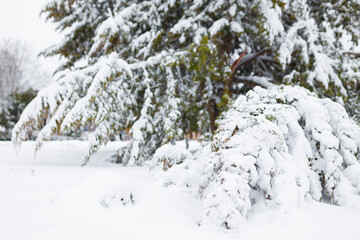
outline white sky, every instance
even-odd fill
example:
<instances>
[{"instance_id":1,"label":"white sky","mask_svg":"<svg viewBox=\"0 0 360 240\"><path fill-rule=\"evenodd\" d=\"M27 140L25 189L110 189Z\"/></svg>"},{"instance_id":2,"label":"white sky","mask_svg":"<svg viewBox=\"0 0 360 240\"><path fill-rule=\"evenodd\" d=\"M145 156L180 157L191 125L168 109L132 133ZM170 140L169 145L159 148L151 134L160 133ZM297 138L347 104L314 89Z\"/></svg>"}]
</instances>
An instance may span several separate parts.
<instances>
[{"instance_id":1,"label":"white sky","mask_svg":"<svg viewBox=\"0 0 360 240\"><path fill-rule=\"evenodd\" d=\"M44 17L40 17L40 12L43 7L49 0L0 0L0 39L17 39L29 45L33 52L34 56L48 47L61 41L61 37L59 33L55 31L55 26L50 22L45 22ZM38 59L42 69L50 74L53 73L59 64L59 60L56 58L45 58L42 57ZM49 74L49 81L40 83L36 82L33 83L35 88L42 88L50 84L51 78Z\"/></svg>"},{"instance_id":2,"label":"white sky","mask_svg":"<svg viewBox=\"0 0 360 240\"><path fill-rule=\"evenodd\" d=\"M55 31L55 26L50 22L45 22L44 17L40 17L40 12L44 5L52 0L0 0L0 39L17 39L29 45L33 51L34 57L38 55L38 53L51 46L61 41L61 37L59 33ZM48 81L39 82L35 80L30 84L34 87L40 89L47 86L51 81L51 75L56 69L59 64L59 60L56 58L46 58L40 57L38 61L42 70L39 71L44 72L42 71L48 72L49 76Z\"/></svg>"},{"instance_id":3,"label":"white sky","mask_svg":"<svg viewBox=\"0 0 360 240\"><path fill-rule=\"evenodd\" d=\"M47 47L60 41L60 35L54 30L54 26L49 22L45 22L44 17L40 18L39 14L42 7L50 0L0 0L0 38L14 38L22 40L30 44L36 51L40 51Z\"/></svg>"}]
</instances>

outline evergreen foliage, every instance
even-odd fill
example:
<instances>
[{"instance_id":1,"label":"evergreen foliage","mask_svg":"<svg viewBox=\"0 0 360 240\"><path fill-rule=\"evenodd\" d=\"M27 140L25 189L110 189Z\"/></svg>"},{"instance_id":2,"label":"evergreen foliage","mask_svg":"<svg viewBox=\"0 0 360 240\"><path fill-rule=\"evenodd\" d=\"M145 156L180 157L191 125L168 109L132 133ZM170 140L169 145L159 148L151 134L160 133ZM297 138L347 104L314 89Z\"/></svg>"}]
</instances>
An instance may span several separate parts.
<instances>
[{"instance_id":1,"label":"evergreen foliage","mask_svg":"<svg viewBox=\"0 0 360 240\"><path fill-rule=\"evenodd\" d=\"M352 51L359 42L359 3L350 4L346 1L317 1L231 0L227 1L203 0L157 0L153 1L121 0L54 0L45 7L43 14L66 34L62 43L46 50L43 54L47 56L59 55L67 61L60 67L56 83L40 93L25 111L13 132L13 141L17 144L26 139L26 132L36 129L41 130L37 140L39 146L53 134L76 129L80 125L89 124L93 130L93 138L86 160L103 144L109 141L109 136L118 134L121 130L131 126L131 139L127 147L120 149L114 161L130 164L138 164L151 158L156 149L163 144L181 139L184 133L195 131L205 134L216 131L216 120L221 113L226 110L233 99L258 85L268 87L276 83L300 84L323 96L342 101L350 109L357 105L358 92L351 85L359 86L359 65L356 59L344 56L344 51ZM230 67L246 49L246 53L241 61L234 65L233 72Z\"/></svg>"},{"instance_id":2,"label":"evergreen foliage","mask_svg":"<svg viewBox=\"0 0 360 240\"><path fill-rule=\"evenodd\" d=\"M299 87L284 86L280 88L272 88L268 90L258 87L237 99L219 123L219 128L212 144L212 153L209 161L205 166L200 184L200 191L204 204L202 220L203 224L213 224L229 229L238 228L248 215L254 205L264 204L270 206L283 208L296 207L306 200L326 201L330 198L331 204L342 205L348 202L351 197L357 195L360 189L360 127L349 118L344 108L339 104L327 99L320 99L304 89Z\"/></svg>"},{"instance_id":3,"label":"evergreen foliage","mask_svg":"<svg viewBox=\"0 0 360 240\"><path fill-rule=\"evenodd\" d=\"M7 97L4 102L4 103L0 105L0 140L11 140L11 133L14 126L19 119L21 114L27 105L36 97L37 91L30 88L31 89L21 92L15 92Z\"/></svg>"}]
</instances>

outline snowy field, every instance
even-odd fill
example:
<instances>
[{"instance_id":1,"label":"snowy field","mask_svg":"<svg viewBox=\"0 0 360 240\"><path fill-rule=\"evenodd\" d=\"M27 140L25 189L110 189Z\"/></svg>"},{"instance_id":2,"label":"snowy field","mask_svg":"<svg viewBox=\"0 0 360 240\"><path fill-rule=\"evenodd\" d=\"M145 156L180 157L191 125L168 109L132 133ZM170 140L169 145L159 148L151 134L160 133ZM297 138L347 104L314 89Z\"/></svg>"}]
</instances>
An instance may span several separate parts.
<instances>
[{"instance_id":1,"label":"snowy field","mask_svg":"<svg viewBox=\"0 0 360 240\"><path fill-rule=\"evenodd\" d=\"M23 143L20 153L16 154L11 142L0 142L0 240L46 240L137 239L141 240L146 239L204 239L208 240L247 239L292 239L310 239L359 240L360 236L358 228L360 221L360 202L342 207L338 207L323 203L307 203L296 209L281 210L271 209L257 209L251 213L247 222L237 231L228 231L207 226L198 226L202 202L197 197L185 190L175 186L164 187L155 172L149 172L148 167L126 167L105 162L104 159L115 151L121 143L113 141L93 157L87 166L81 167L82 157L86 151L87 143L77 141L47 142L34 161L33 154L33 142Z\"/></svg>"}]
</instances>

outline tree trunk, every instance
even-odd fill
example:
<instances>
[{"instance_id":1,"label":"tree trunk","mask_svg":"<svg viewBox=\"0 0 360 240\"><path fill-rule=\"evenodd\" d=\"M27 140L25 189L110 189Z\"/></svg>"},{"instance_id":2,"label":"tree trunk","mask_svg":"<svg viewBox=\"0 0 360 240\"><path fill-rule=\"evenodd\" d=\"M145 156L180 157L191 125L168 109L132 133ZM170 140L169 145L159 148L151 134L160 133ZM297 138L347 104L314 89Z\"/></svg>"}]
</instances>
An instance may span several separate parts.
<instances>
[{"instance_id":1,"label":"tree trunk","mask_svg":"<svg viewBox=\"0 0 360 240\"><path fill-rule=\"evenodd\" d=\"M209 100L207 104L207 109L209 114L210 120L210 125L211 133L213 134L217 128L215 121L219 115L219 111L218 111L215 99L214 100L213 98Z\"/></svg>"}]
</instances>

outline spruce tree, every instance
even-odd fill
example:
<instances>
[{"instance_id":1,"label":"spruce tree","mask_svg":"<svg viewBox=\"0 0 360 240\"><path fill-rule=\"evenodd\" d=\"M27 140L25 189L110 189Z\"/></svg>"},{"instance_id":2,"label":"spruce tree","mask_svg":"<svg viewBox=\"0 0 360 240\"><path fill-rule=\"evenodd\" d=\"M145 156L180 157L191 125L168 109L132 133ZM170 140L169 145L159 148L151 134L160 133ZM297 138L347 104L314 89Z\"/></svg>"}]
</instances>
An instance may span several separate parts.
<instances>
[{"instance_id":1,"label":"spruce tree","mask_svg":"<svg viewBox=\"0 0 360 240\"><path fill-rule=\"evenodd\" d=\"M91 145L86 160L103 144L109 141L109 136L118 134L121 130L130 127L131 139L126 147L120 150L114 160L129 164L140 164L151 157L157 148L163 144L181 139L184 133L200 130L203 134L214 133L217 127L216 120L226 110L232 100L256 86L268 87L278 83L297 84L307 87L321 96L327 96L347 104L353 104L354 89L347 86L351 82L358 86L359 79L357 74L356 59L341 60L341 53L346 50L353 51L353 46L345 50L345 45L336 43L343 41L356 45L358 41L356 14L348 19L346 14L334 19L334 14L358 9L358 4L350 5L345 1L338 2L328 1L322 5L317 1L298 0L294 1L251 0L237 1L193 0L156 1L90 0L57 0L49 3L42 11L49 21L54 22L59 30L65 33L63 42L44 51L45 56L58 55L65 59L65 64L60 66L55 83L39 93L37 98L27 108L13 133L13 140L17 145L27 138L25 133L33 129L41 129L37 142L39 148L44 140L50 139L53 134L76 129L80 125L88 125L93 129ZM326 16L318 10L325 6L329 9Z\"/></svg>"}]
</instances>

